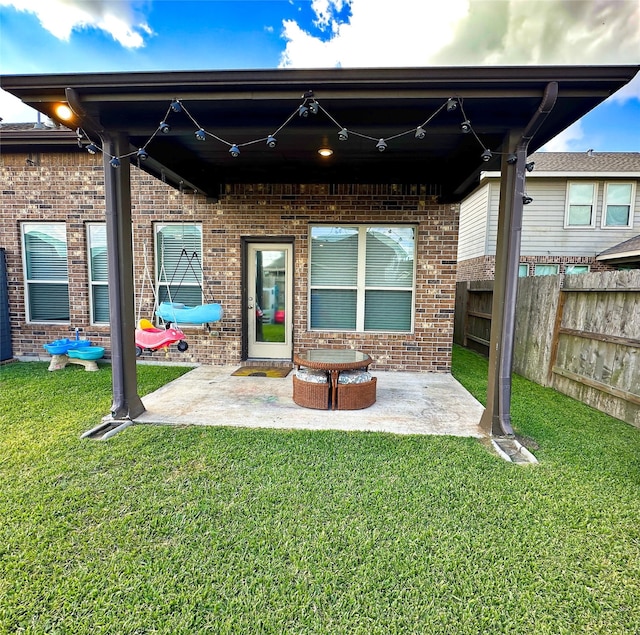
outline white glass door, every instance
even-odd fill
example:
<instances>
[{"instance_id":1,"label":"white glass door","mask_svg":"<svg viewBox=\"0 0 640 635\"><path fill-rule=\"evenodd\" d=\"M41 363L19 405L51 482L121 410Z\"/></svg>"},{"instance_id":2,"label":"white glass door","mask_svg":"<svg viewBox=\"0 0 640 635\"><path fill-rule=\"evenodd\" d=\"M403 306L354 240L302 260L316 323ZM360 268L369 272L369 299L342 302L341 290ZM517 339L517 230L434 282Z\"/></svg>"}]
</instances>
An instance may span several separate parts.
<instances>
[{"instance_id":1,"label":"white glass door","mask_svg":"<svg viewBox=\"0 0 640 635\"><path fill-rule=\"evenodd\" d=\"M291 359L292 351L292 257L293 245L284 243L251 243L248 247L247 277L248 287L247 298L248 354L249 358L275 359Z\"/></svg>"}]
</instances>

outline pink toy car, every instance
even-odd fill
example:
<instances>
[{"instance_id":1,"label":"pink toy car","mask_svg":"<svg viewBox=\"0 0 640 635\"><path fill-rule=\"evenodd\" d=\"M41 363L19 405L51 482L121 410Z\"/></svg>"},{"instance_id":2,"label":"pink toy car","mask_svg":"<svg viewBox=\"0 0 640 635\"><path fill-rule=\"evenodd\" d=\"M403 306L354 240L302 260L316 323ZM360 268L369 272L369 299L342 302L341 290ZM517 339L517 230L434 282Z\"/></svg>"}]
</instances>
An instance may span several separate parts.
<instances>
[{"instance_id":1,"label":"pink toy car","mask_svg":"<svg viewBox=\"0 0 640 635\"><path fill-rule=\"evenodd\" d=\"M172 344L177 343L177 347L180 352L185 352L188 348L188 344L185 340L185 334L180 329L173 327L162 329L153 327L151 328L147 327L143 328L137 328L135 332L136 356L142 355L143 351L154 351L163 348L167 348Z\"/></svg>"}]
</instances>

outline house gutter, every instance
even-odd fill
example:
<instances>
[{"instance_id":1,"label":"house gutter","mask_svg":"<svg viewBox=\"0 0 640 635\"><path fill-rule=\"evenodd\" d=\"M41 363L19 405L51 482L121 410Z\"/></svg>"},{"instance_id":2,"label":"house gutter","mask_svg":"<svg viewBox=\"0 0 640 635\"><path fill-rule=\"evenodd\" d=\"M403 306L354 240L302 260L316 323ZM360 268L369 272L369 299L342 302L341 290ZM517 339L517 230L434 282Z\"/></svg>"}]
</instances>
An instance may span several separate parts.
<instances>
[{"instance_id":1,"label":"house gutter","mask_svg":"<svg viewBox=\"0 0 640 635\"><path fill-rule=\"evenodd\" d=\"M511 401L513 354L515 334L515 319L522 226L522 221L525 190L526 159L529 143L554 107L558 96L558 82L547 83L540 105L522 133L511 130L505 144L509 151L502 156L500 202L496 251L496 261L491 324L487 405L480 422L482 430L492 436L514 436L511 421Z\"/></svg>"}]
</instances>

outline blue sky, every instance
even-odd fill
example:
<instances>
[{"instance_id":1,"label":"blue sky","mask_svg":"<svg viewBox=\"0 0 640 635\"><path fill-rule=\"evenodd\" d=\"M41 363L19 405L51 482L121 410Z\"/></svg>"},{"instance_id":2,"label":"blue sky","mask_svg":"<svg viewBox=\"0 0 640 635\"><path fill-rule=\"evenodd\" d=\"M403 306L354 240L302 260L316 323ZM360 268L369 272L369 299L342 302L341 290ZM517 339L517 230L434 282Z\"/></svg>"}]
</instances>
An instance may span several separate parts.
<instances>
[{"instance_id":1,"label":"blue sky","mask_svg":"<svg viewBox=\"0 0 640 635\"><path fill-rule=\"evenodd\" d=\"M640 64L640 4L639 0L448 0L444 3L425 0L0 0L0 71L5 74L165 70L402 66L486 66L542 64ZM561 151L640 151L640 76L625 89L608 100L547 145L547 149ZM5 122L34 121L36 114L9 95L0 91L0 115Z\"/></svg>"}]
</instances>

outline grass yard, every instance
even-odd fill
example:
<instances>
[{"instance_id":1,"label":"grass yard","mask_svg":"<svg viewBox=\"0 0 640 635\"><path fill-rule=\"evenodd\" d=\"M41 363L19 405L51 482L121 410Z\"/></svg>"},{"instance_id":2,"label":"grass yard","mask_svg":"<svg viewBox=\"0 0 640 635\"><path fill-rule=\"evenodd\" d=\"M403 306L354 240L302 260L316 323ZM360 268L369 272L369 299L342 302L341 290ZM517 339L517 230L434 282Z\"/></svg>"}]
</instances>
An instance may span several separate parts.
<instances>
[{"instance_id":1,"label":"grass yard","mask_svg":"<svg viewBox=\"0 0 640 635\"><path fill-rule=\"evenodd\" d=\"M43 363L0 366L0 633L85 634L439 634L640 634L640 431L552 391L516 377L514 381L513 420L519 434L535 441L540 465L521 467L505 463L476 439L404 436L385 434L134 426L106 442L81 440L78 435L97 424L110 407L110 372L88 373L76 366L50 374ZM453 374L483 401L488 363L476 354L456 348ZM140 391L142 395L177 376L182 368L139 366Z\"/></svg>"}]
</instances>

